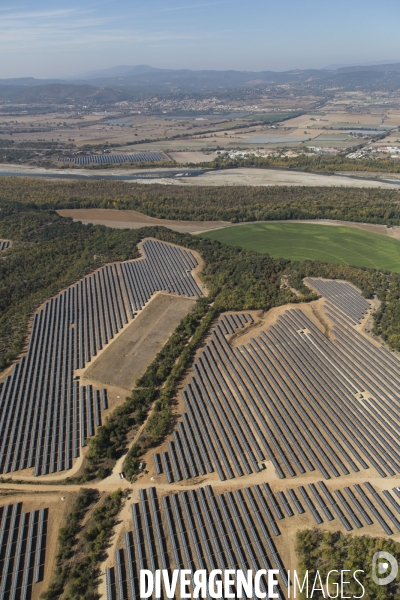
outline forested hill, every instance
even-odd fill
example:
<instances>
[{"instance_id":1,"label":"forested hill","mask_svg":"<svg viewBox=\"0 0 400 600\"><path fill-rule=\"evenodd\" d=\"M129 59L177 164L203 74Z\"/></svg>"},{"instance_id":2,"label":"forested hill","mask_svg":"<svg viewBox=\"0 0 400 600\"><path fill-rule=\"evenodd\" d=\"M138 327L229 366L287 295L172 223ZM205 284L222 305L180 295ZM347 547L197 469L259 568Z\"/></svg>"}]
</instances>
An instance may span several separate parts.
<instances>
[{"instance_id":1,"label":"forested hill","mask_svg":"<svg viewBox=\"0 0 400 600\"><path fill-rule=\"evenodd\" d=\"M1 178L0 193L0 204L11 200L32 208L49 209L74 208L111 208L136 210L150 216L158 218L188 220L224 220L232 222L295 219L333 219L393 225L400 225L400 195L398 190L363 189L326 187L255 187L243 186L221 187L179 187L154 184L150 186L134 183L107 181L85 181L63 182L16 178Z\"/></svg>"}]
</instances>

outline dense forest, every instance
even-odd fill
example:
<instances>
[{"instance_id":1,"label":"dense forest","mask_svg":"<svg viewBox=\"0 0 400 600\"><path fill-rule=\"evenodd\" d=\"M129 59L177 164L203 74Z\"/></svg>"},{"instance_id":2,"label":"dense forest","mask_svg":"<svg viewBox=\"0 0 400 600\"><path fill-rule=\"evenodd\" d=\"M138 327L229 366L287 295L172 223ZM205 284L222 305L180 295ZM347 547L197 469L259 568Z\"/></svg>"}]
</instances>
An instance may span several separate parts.
<instances>
[{"instance_id":1,"label":"dense forest","mask_svg":"<svg viewBox=\"0 0 400 600\"><path fill-rule=\"evenodd\" d=\"M334 156L325 154L301 154L297 156L272 156L262 157L254 156L242 158L238 157L232 158L227 158L223 155L219 156L212 162L203 164L204 167L225 168L252 167L263 168L282 168L303 171L320 172L330 174L341 172L400 173L400 160L383 157L377 158L348 159L342 153Z\"/></svg>"},{"instance_id":2,"label":"dense forest","mask_svg":"<svg viewBox=\"0 0 400 600\"><path fill-rule=\"evenodd\" d=\"M364 188L306 187L277 186L271 187L233 186L219 187L147 185L114 181L48 181L20 178L2 178L0 192L0 204L14 201L32 208L50 209L73 208L108 208L137 210L147 215L163 219L200 220L222 220L234 222L293 219L333 219L400 225L400 196L397 190Z\"/></svg>"},{"instance_id":3,"label":"dense forest","mask_svg":"<svg viewBox=\"0 0 400 600\"><path fill-rule=\"evenodd\" d=\"M384 586L376 585L372 579L371 568L373 555L379 551L385 551L395 556L399 556L400 550L400 544L390 539L348 535L338 532L330 532L314 529L297 532L296 549L299 560L298 573L302 582L305 573L308 569L310 587L308 596L304 592L298 597L307 598L345 597L350 598L362 597L366 600L398 600L400 596L400 584L398 578L388 585ZM330 596L323 592L315 590L311 596L311 589L318 570L324 584L325 584L328 572L337 569L339 573L332 572L330 578ZM340 570L349 570L345 575L345 581L351 581L343 587L343 596L340 592ZM353 579L351 574L357 570L361 570L357 577L365 589L365 595L359 584ZM339 592L335 584L339 582Z\"/></svg>"}]
</instances>

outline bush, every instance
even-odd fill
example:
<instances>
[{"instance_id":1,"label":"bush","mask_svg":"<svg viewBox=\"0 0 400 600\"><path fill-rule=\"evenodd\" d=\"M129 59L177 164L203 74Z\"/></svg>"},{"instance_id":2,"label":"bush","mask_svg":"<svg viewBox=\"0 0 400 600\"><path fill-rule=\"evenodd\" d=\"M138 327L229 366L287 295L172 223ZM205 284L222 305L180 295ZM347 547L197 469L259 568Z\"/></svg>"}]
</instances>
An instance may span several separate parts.
<instances>
[{"instance_id":1,"label":"bush","mask_svg":"<svg viewBox=\"0 0 400 600\"><path fill-rule=\"evenodd\" d=\"M296 535L296 550L299 560L299 565L298 569L302 579L307 569L309 573L309 580L313 582L317 569L324 582L329 571L333 569L339 570L336 577L331 577L332 584L340 580L340 570L349 570L353 572L360 569L365 573L359 573L359 579L365 588L364 600L397 600L400 596L400 582L395 580L387 586L378 586L372 581L371 570L372 558L375 552L383 550L388 552L395 556L400 556L400 544L390 539L374 538L367 536L354 536L337 532L325 532L318 529L298 531ZM346 597L361 597L362 589L352 578L350 584L345 585L344 592ZM322 592L315 591L312 598L323 598ZM335 593L332 585L331 594ZM304 592L300 597L305 598Z\"/></svg>"}]
</instances>

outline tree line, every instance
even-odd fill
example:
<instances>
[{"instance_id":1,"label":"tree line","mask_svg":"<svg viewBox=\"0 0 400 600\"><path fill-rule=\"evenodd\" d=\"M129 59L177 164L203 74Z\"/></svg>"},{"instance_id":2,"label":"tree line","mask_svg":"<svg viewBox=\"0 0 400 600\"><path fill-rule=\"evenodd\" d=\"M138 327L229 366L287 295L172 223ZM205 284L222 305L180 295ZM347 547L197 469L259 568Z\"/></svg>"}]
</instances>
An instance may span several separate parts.
<instances>
[{"instance_id":1,"label":"tree line","mask_svg":"<svg viewBox=\"0 0 400 600\"><path fill-rule=\"evenodd\" d=\"M240 167L259 168L280 168L304 171L307 172L320 172L330 174L338 172L400 173L400 160L382 156L378 158L368 157L357 159L349 159L343 154L332 155L326 154L319 154L301 153L296 156L286 156L282 155L272 156L260 156L238 157L230 158L223 155L218 156L214 161L207 163L202 163L201 166L211 168L236 168Z\"/></svg>"},{"instance_id":2,"label":"tree line","mask_svg":"<svg viewBox=\"0 0 400 600\"><path fill-rule=\"evenodd\" d=\"M56 600L61 597L67 600L98 600L98 594L97 590L100 574L99 563L104 559L111 535L115 525L117 516L121 509L123 496L120 489L115 492L100 499L99 491L83 487L79 492L58 534L58 553L56 557L56 566L54 574L47 591L41 594L42 600ZM90 516L87 524L83 525L84 517L97 501L98 505Z\"/></svg>"},{"instance_id":3,"label":"tree line","mask_svg":"<svg viewBox=\"0 0 400 600\"><path fill-rule=\"evenodd\" d=\"M273 186L269 187L235 186L208 187L196 186L168 186L157 184L148 185L115 181L47 181L24 178L2 178L0 193L0 203L15 203L35 209L48 210L83 208L100 208L126 210L135 210L147 215L161 219L198 220L222 220L235 223L268 220L305 219L333 219L392 225L400 225L400 215L399 192L395 189L324 187Z\"/></svg>"}]
</instances>

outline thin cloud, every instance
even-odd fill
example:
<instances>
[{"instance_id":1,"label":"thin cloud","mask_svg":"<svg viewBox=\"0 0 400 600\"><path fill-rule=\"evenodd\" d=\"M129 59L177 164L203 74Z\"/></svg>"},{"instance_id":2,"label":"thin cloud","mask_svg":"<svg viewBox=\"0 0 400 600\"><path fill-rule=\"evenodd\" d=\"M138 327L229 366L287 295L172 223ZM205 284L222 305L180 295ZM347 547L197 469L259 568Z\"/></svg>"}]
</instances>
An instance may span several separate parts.
<instances>
[{"instance_id":1,"label":"thin cloud","mask_svg":"<svg viewBox=\"0 0 400 600\"><path fill-rule=\"evenodd\" d=\"M14 5L12 6L4 7L0 7L0 12L2 12L15 11L17 7Z\"/></svg>"},{"instance_id":2,"label":"thin cloud","mask_svg":"<svg viewBox=\"0 0 400 600\"><path fill-rule=\"evenodd\" d=\"M196 4L176 6L158 9L158 10L154 12L171 12L175 11L188 10L200 8L215 7L216 5L220 5L225 4L232 3L236 0L222 0L219 2L211 2Z\"/></svg>"},{"instance_id":3,"label":"thin cloud","mask_svg":"<svg viewBox=\"0 0 400 600\"><path fill-rule=\"evenodd\" d=\"M13 13L2 16L2 22L6 21L23 21L27 19L58 19L58 18L87 13L92 11L73 9L60 9L40 11L35 11L15 12L15 8Z\"/></svg>"},{"instance_id":4,"label":"thin cloud","mask_svg":"<svg viewBox=\"0 0 400 600\"><path fill-rule=\"evenodd\" d=\"M126 44L135 45L171 44L204 40L204 34L196 33L175 33L168 31L160 31L145 33L139 30L103 29L90 30L81 25L83 29L79 29L79 23L76 27L60 26L55 29L47 25L38 28L30 26L18 31L2 31L0 42L0 48L4 50L32 51L49 49L70 48L74 50L81 48L87 48L118 43L118 45ZM81 31L85 31L84 36Z\"/></svg>"},{"instance_id":5,"label":"thin cloud","mask_svg":"<svg viewBox=\"0 0 400 600\"><path fill-rule=\"evenodd\" d=\"M0 20L0 49L7 52L38 51L52 49L85 49L96 48L100 45L120 44L168 44L202 40L206 37L208 32L191 31L186 30L176 31L166 30L162 27L150 30L139 28L137 22L130 28L126 26L126 19L118 15L104 15L86 5L85 7L64 8L44 10L29 10L6 13Z\"/></svg>"},{"instance_id":6,"label":"thin cloud","mask_svg":"<svg viewBox=\"0 0 400 600\"><path fill-rule=\"evenodd\" d=\"M140 23L144 16L142 11L140 15L134 14L135 18L129 18L126 13L99 10L94 4L83 1L81 6L68 7L64 6L46 9L42 7L35 9L28 5L14 7L0 12L0 55L7 55L9 59L8 64L17 63L18 67L22 59L25 65L28 57L45 57L44 64L56 56L66 60L68 56L82 55L87 56L94 54L99 56L102 52L118 54L122 52L135 54L151 49L154 54L157 48L176 53L179 49L214 43L215 38L220 39L220 33L193 25L184 27L178 25L172 28L166 25L161 12L159 18L155 20L152 8L146 10L146 17L151 17L151 24L146 21ZM187 8L216 6L208 0L194 0L194 4ZM217 1L216 4L227 4L226 0ZM110 4L109 0L103 0L102 4Z\"/></svg>"}]
</instances>

